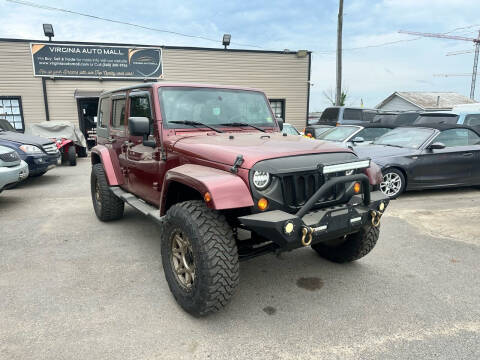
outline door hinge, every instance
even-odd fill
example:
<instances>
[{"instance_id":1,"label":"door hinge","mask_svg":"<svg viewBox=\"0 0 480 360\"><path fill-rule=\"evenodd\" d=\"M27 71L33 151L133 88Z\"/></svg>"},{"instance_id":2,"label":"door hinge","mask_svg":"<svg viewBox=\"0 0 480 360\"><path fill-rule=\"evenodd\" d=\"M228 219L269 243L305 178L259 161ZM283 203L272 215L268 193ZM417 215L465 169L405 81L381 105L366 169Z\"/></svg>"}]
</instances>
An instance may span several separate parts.
<instances>
[{"instance_id":1,"label":"door hinge","mask_svg":"<svg viewBox=\"0 0 480 360\"><path fill-rule=\"evenodd\" d=\"M158 182L153 182L153 186L152 186L155 191L160 191L160 187Z\"/></svg>"}]
</instances>

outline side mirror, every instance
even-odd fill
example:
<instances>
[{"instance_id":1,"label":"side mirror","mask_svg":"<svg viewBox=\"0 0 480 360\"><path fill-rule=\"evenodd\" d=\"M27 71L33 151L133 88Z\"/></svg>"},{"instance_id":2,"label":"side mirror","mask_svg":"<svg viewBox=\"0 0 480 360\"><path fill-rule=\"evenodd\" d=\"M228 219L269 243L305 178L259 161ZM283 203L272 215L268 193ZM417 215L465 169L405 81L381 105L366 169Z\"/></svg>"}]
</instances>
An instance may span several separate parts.
<instances>
[{"instance_id":1,"label":"side mirror","mask_svg":"<svg viewBox=\"0 0 480 360\"><path fill-rule=\"evenodd\" d=\"M363 143L365 141L363 137L357 136L359 137L355 137L352 141L354 143Z\"/></svg>"},{"instance_id":2,"label":"side mirror","mask_svg":"<svg viewBox=\"0 0 480 360\"><path fill-rule=\"evenodd\" d=\"M440 142L434 142L436 143L431 144L428 148L432 150L438 150L443 149L447 146L446 145Z\"/></svg>"},{"instance_id":3,"label":"side mirror","mask_svg":"<svg viewBox=\"0 0 480 360\"><path fill-rule=\"evenodd\" d=\"M130 135L135 136L148 136L150 133L150 122L148 118L146 117L129 117L128 122L128 126Z\"/></svg>"},{"instance_id":4,"label":"side mirror","mask_svg":"<svg viewBox=\"0 0 480 360\"><path fill-rule=\"evenodd\" d=\"M128 122L128 126L130 135L135 136L143 136L143 145L151 147L156 147L155 141L149 140L147 139L150 134L150 120L146 117L129 117Z\"/></svg>"},{"instance_id":5,"label":"side mirror","mask_svg":"<svg viewBox=\"0 0 480 360\"><path fill-rule=\"evenodd\" d=\"M284 130L283 129L284 120L281 118L276 118L280 131Z\"/></svg>"}]
</instances>

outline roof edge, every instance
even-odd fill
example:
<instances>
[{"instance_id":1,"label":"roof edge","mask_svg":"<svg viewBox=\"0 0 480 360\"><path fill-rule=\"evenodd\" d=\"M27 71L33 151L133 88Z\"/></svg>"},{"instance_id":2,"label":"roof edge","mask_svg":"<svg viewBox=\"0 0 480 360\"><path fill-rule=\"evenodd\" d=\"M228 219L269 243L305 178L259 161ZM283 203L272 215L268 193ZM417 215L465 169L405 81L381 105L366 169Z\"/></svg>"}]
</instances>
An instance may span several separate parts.
<instances>
[{"instance_id":1,"label":"roof edge","mask_svg":"<svg viewBox=\"0 0 480 360\"><path fill-rule=\"evenodd\" d=\"M231 49L202 47L182 46L157 45L153 45L125 43L92 42L78 41L49 41L45 39L29 39L7 38L0 38L0 42L18 42L23 43L38 42L43 43L81 45L89 45L112 46L125 46L148 47L153 47L165 49L192 50L218 51L225 52L246 52L261 53L284 54L297 54L298 51L288 51L266 50L242 49ZM306 50L308 55L313 51Z\"/></svg>"}]
</instances>

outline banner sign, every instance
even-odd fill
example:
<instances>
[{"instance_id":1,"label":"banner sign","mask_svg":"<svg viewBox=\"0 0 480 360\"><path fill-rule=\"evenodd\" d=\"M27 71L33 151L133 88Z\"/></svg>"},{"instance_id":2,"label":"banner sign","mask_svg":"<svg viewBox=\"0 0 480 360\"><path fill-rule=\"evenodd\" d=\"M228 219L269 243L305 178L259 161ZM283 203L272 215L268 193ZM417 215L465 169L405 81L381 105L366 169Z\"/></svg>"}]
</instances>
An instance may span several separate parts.
<instances>
[{"instance_id":1,"label":"banner sign","mask_svg":"<svg viewBox=\"0 0 480 360\"><path fill-rule=\"evenodd\" d=\"M123 79L156 79L163 77L162 48L146 48L111 46L83 45L39 43L31 43L31 48L34 76L49 77L85 78L106 79L110 78Z\"/></svg>"}]
</instances>

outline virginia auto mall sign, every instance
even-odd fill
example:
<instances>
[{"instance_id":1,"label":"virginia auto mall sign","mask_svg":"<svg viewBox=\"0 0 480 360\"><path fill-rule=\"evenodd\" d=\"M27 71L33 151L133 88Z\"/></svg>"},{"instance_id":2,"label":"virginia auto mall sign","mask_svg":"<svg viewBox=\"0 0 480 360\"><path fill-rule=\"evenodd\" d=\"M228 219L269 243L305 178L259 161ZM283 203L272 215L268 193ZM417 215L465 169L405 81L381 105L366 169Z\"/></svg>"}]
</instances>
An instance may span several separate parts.
<instances>
[{"instance_id":1,"label":"virginia auto mall sign","mask_svg":"<svg viewBox=\"0 0 480 360\"><path fill-rule=\"evenodd\" d=\"M106 79L110 78L133 79L156 79L163 77L162 56L162 48L144 47L145 48L134 47L110 46L40 43L31 43L31 48L34 76L47 77L85 78Z\"/></svg>"}]
</instances>

